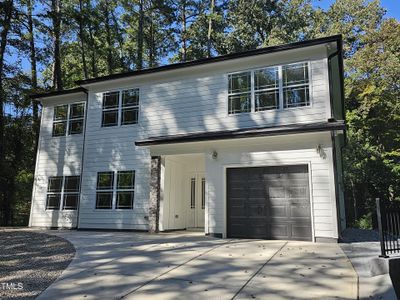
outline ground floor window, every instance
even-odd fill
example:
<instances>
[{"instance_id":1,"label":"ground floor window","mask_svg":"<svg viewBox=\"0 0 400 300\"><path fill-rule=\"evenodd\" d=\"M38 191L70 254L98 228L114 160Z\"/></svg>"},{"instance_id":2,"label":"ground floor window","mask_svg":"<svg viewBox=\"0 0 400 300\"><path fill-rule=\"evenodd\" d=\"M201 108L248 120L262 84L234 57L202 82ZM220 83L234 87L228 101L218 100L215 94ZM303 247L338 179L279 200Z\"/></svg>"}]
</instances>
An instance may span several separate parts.
<instances>
[{"instance_id":1,"label":"ground floor window","mask_svg":"<svg viewBox=\"0 0 400 300\"><path fill-rule=\"evenodd\" d=\"M52 176L54 177L49 177L48 182L47 196L46 207L47 210L76 210L79 202L80 184L80 176Z\"/></svg>"},{"instance_id":2,"label":"ground floor window","mask_svg":"<svg viewBox=\"0 0 400 300\"><path fill-rule=\"evenodd\" d=\"M126 171L120 171L114 172L110 171L106 172L98 172L97 176L96 209L132 209L133 207L134 197L135 171L131 170Z\"/></svg>"}]
</instances>

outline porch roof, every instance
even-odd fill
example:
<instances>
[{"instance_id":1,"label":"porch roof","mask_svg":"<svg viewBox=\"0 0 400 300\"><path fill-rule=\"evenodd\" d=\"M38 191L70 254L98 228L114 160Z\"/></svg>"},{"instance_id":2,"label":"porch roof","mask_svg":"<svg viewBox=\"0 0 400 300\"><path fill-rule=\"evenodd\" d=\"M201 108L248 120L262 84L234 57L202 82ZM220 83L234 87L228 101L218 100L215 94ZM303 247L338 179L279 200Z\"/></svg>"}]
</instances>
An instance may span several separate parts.
<instances>
[{"instance_id":1,"label":"porch roof","mask_svg":"<svg viewBox=\"0 0 400 300\"><path fill-rule=\"evenodd\" d=\"M145 146L180 143L195 142L214 140L221 140L243 138L259 137L285 135L299 133L317 132L339 130L345 130L345 124L343 120L330 120L327 122L323 122L304 124L296 124L290 125L261 127L219 131L195 133L172 135L164 136L150 137L147 139L140 140L135 142L135 146Z\"/></svg>"}]
</instances>

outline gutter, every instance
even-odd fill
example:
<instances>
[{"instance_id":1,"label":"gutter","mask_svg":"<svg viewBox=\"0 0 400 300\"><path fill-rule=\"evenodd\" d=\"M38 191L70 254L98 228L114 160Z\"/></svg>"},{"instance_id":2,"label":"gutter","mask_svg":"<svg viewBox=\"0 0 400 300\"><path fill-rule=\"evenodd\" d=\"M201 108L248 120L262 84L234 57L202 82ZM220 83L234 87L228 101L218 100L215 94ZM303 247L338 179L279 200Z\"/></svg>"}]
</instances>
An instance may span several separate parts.
<instances>
[{"instance_id":1,"label":"gutter","mask_svg":"<svg viewBox=\"0 0 400 300\"><path fill-rule=\"evenodd\" d=\"M82 151L81 165L80 172L80 185L79 198L77 206L77 214L76 229L79 229L79 224L80 206L82 194L83 173L84 165L85 145L86 132L87 120L88 105L89 97L88 90L81 88L84 93L86 94L85 111L85 115L83 132Z\"/></svg>"}]
</instances>

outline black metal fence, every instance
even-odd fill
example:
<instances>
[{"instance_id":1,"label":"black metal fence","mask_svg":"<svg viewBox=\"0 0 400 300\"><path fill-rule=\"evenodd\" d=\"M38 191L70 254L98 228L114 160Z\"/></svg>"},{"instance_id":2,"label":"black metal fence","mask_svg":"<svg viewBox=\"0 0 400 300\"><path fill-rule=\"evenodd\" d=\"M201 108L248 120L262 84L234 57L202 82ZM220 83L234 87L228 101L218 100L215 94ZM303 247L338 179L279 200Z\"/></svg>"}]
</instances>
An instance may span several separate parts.
<instances>
[{"instance_id":1,"label":"black metal fence","mask_svg":"<svg viewBox=\"0 0 400 300\"><path fill-rule=\"evenodd\" d=\"M400 202L386 201L377 198L376 200L378 228L379 232L381 249L381 257L387 257L394 254L400 255Z\"/></svg>"}]
</instances>

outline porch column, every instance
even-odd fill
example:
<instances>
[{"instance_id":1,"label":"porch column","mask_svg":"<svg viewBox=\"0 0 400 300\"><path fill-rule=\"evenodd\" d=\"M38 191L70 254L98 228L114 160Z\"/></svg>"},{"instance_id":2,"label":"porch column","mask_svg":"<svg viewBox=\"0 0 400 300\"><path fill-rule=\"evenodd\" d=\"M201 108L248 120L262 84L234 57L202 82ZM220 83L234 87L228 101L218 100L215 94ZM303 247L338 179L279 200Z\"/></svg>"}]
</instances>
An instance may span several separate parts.
<instances>
[{"instance_id":1,"label":"porch column","mask_svg":"<svg viewBox=\"0 0 400 300\"><path fill-rule=\"evenodd\" d=\"M150 188L149 211L149 233L155 233L159 231L159 222L160 200L160 190L161 168L161 156L151 156L151 171Z\"/></svg>"}]
</instances>

